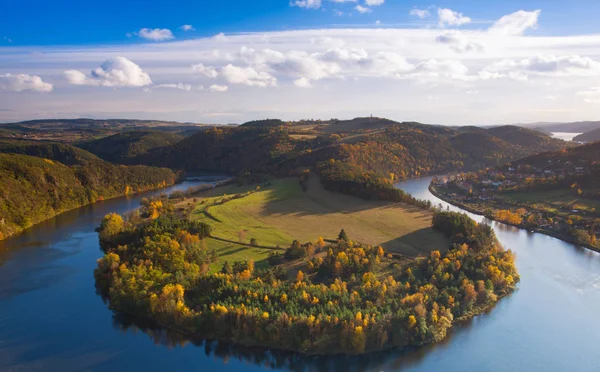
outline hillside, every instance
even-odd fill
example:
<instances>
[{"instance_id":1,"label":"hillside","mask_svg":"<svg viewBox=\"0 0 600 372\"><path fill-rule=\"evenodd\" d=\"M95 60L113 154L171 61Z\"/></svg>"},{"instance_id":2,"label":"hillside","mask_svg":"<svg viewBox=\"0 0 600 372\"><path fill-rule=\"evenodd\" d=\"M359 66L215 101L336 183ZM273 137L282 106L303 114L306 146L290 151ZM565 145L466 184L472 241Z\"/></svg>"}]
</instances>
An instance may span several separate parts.
<instances>
[{"instance_id":1,"label":"hillside","mask_svg":"<svg viewBox=\"0 0 600 372\"><path fill-rule=\"evenodd\" d=\"M127 131L142 130L152 130L179 134L187 136L208 127L200 124L145 120L109 119L105 120L83 119L56 119L36 120L13 123L0 124L0 138L41 141L39 140L67 143L73 143L92 140Z\"/></svg>"},{"instance_id":2,"label":"hillside","mask_svg":"<svg viewBox=\"0 0 600 372\"><path fill-rule=\"evenodd\" d=\"M118 163L126 163L131 158L142 155L155 150L172 145L182 140L184 137L178 134L174 133L154 131L143 131L136 130L121 133L91 141L82 143L77 146L86 150L107 161Z\"/></svg>"},{"instance_id":3,"label":"hillside","mask_svg":"<svg viewBox=\"0 0 600 372\"><path fill-rule=\"evenodd\" d=\"M213 128L189 137L174 145L153 153L131 160L137 163L183 169L190 171L215 170L235 173L246 172L286 173L298 167L310 167L329 159L340 160L360 170L373 172L379 176L389 177L393 172L395 180L421 175L460 170L467 170L496 165L538 152L555 150L567 146L564 141L553 139L540 133L516 127L508 127L493 131L480 129L467 131L438 126L432 126L415 123L398 123L378 119L387 128L374 131L361 127L362 132L348 133L339 130L355 130L356 126L348 127L341 123L309 124L303 123L285 124L280 126L244 125L237 127L223 127ZM307 135L300 138L295 133L299 133L301 128ZM355 119L363 123L364 119Z\"/></svg>"},{"instance_id":4,"label":"hillside","mask_svg":"<svg viewBox=\"0 0 600 372\"><path fill-rule=\"evenodd\" d=\"M35 224L66 211L101 200L166 186L176 182L176 175L171 170L144 166L119 166L108 163L85 151L68 145L47 143L33 144L29 143L17 144L9 142L0 142L0 213L0 240L17 233Z\"/></svg>"},{"instance_id":5,"label":"hillside","mask_svg":"<svg viewBox=\"0 0 600 372\"><path fill-rule=\"evenodd\" d=\"M465 206L500 221L549 234L577 244L600 250L598 242L600 215L600 141L590 144L558 151L538 154L521 159L496 167L453 177L434 186L436 190L445 199Z\"/></svg>"},{"instance_id":6,"label":"hillside","mask_svg":"<svg viewBox=\"0 0 600 372\"><path fill-rule=\"evenodd\" d=\"M89 152L71 145L51 142L41 142L14 140L0 139L0 153L11 153L27 155L49 159L57 161L66 165L84 165L91 161L100 161L100 158Z\"/></svg>"},{"instance_id":7,"label":"hillside","mask_svg":"<svg viewBox=\"0 0 600 372\"><path fill-rule=\"evenodd\" d=\"M600 141L600 128L593 130L574 137L573 141L580 142L589 142Z\"/></svg>"}]
</instances>

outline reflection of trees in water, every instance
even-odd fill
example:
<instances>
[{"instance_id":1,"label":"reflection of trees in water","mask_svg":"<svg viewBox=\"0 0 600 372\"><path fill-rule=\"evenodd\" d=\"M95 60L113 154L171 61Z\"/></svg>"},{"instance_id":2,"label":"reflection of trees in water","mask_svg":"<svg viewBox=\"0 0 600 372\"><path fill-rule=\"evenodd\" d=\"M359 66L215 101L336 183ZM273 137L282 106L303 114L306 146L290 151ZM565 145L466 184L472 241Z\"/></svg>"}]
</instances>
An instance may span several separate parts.
<instances>
[{"instance_id":1,"label":"reflection of trees in water","mask_svg":"<svg viewBox=\"0 0 600 372\"><path fill-rule=\"evenodd\" d=\"M152 321L135 318L126 314L113 313L113 327L123 332L143 332L151 338L155 345L161 345L171 348L181 347L190 344L203 349L206 356L220 358L225 365L233 358L241 362L250 363L261 366L267 369L275 369L293 371L357 372L362 371L400 370L421 361L432 349L447 347L449 338L438 344L415 349L400 351L389 351L357 356L309 356L291 352L279 351L241 346L226 342L207 340L200 337L185 334L162 327ZM461 329L470 328L471 320L462 325Z\"/></svg>"}]
</instances>

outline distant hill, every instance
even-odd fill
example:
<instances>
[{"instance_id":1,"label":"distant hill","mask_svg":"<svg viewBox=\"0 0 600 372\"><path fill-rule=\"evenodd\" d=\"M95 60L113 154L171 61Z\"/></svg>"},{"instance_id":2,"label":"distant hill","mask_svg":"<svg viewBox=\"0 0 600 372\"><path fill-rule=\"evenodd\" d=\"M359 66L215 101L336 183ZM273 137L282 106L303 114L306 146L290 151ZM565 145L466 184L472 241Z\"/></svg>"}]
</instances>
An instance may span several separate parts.
<instances>
[{"instance_id":1,"label":"distant hill","mask_svg":"<svg viewBox=\"0 0 600 372\"><path fill-rule=\"evenodd\" d=\"M399 178L492 166L533 154L540 151L552 151L567 146L567 142L551 138L545 134L513 126L503 127L492 130L472 127L456 129L410 122L400 123L385 119L373 118L359 118L345 121L319 121L284 123L280 126L266 125L244 125L237 127L217 127L195 134L173 145L133 159L135 163L169 167L191 171L263 172L267 173L288 172L298 167L309 167L329 159L341 160L354 166L363 171L369 171L388 177L392 172ZM301 137L296 133L305 133Z\"/></svg>"},{"instance_id":2,"label":"distant hill","mask_svg":"<svg viewBox=\"0 0 600 372\"><path fill-rule=\"evenodd\" d=\"M105 120L83 119L51 119L26 121L14 123L0 124L0 138L35 140L42 140L69 143L87 141L127 131L140 130L151 130L176 133L187 136L209 127L200 124L145 120L109 119Z\"/></svg>"},{"instance_id":3,"label":"distant hill","mask_svg":"<svg viewBox=\"0 0 600 372\"><path fill-rule=\"evenodd\" d=\"M589 142L600 141L600 128L582 134L575 137L574 138L573 140L577 142Z\"/></svg>"},{"instance_id":4,"label":"distant hill","mask_svg":"<svg viewBox=\"0 0 600 372\"><path fill-rule=\"evenodd\" d=\"M174 133L156 131L138 130L121 133L91 141L79 144L80 147L90 152L107 161L115 163L126 163L131 158L145 154L163 147L170 146L182 140L184 136Z\"/></svg>"},{"instance_id":5,"label":"distant hill","mask_svg":"<svg viewBox=\"0 0 600 372\"><path fill-rule=\"evenodd\" d=\"M600 128L600 121L583 121L579 122L551 123L538 123L516 124L518 126L541 131L545 133L561 132L572 133L583 133L588 132L592 130Z\"/></svg>"}]
</instances>

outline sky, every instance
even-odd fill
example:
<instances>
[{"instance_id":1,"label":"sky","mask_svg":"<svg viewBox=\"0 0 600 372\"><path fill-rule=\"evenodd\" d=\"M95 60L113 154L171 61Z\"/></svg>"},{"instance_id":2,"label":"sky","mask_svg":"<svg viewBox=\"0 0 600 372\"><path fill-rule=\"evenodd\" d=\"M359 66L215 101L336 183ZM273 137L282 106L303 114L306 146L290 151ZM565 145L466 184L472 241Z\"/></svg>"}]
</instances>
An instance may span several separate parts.
<instances>
[{"instance_id":1,"label":"sky","mask_svg":"<svg viewBox=\"0 0 600 372\"><path fill-rule=\"evenodd\" d=\"M433 124L464 125L600 120L600 29L597 25L600 0L491 1L465 0L426 2L402 0L287 0L155 1L105 0L101 2L74 1L0 0L0 122L48 118L126 118L168 120L202 123L239 123L260 118L280 118L284 120L347 118L372 115L402 121L416 121Z\"/></svg>"}]
</instances>

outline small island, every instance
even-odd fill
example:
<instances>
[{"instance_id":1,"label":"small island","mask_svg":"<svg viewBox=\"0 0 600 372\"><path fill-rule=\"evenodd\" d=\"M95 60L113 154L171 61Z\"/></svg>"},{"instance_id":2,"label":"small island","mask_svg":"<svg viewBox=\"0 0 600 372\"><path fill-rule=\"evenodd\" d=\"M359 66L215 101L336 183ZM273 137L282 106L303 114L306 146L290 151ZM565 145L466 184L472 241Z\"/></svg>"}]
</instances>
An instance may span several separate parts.
<instances>
[{"instance_id":1,"label":"small island","mask_svg":"<svg viewBox=\"0 0 600 372\"><path fill-rule=\"evenodd\" d=\"M368 200L325 190L317 176L306 170L296 177L268 178L252 184L241 182L203 191L194 190L143 200L140 210L124 217L114 214L107 215L98 229L101 246L105 254L99 261L95 274L98 292L107 298L111 309L152 320L172 329L206 338L226 341L245 346L257 346L309 354L355 354L440 342L456 322L473 317L491 308L502 297L512 292L519 279L512 252L501 248L490 226L475 222L463 214L434 209L398 190L390 200Z\"/></svg>"},{"instance_id":2,"label":"small island","mask_svg":"<svg viewBox=\"0 0 600 372\"><path fill-rule=\"evenodd\" d=\"M504 223L553 236L571 243L600 251L600 141L584 146L536 155L493 168L487 168L476 172L462 173L447 177L438 177L433 179L430 189L435 195L448 202L473 212Z\"/></svg>"}]
</instances>

